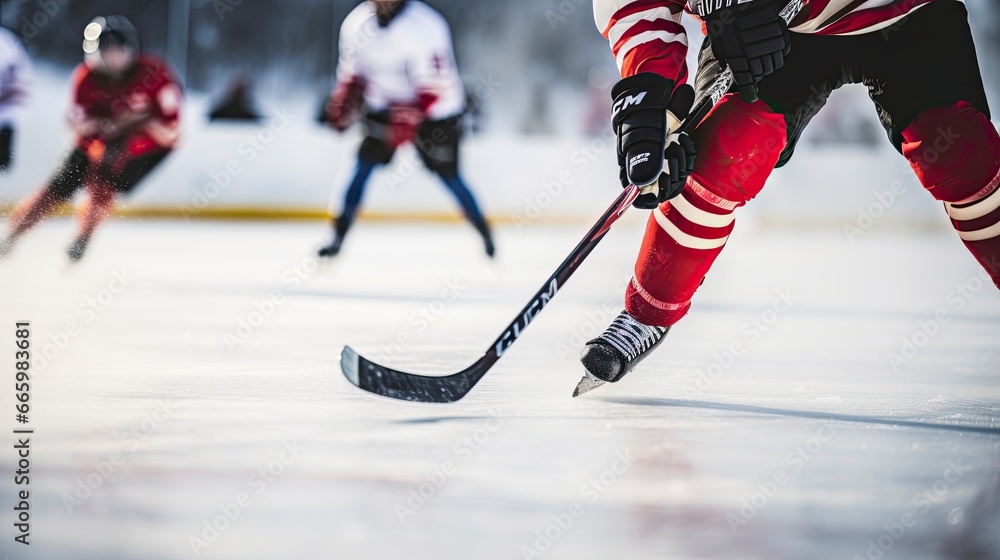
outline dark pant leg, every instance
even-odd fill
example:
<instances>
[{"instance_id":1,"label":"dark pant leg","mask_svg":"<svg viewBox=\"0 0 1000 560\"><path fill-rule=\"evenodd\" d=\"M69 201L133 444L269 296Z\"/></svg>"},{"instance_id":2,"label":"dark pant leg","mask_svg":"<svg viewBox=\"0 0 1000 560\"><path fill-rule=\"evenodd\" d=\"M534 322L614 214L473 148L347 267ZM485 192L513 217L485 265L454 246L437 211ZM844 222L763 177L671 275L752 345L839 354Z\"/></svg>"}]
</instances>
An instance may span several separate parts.
<instances>
[{"instance_id":1,"label":"dark pant leg","mask_svg":"<svg viewBox=\"0 0 1000 560\"><path fill-rule=\"evenodd\" d=\"M939 0L926 5L888 28L857 37L865 46L852 62L859 67L881 121L894 147L902 151L903 131L921 112L936 107L950 107L964 100L988 118L990 113L965 4L956 0Z\"/></svg>"},{"instance_id":2,"label":"dark pant leg","mask_svg":"<svg viewBox=\"0 0 1000 560\"><path fill-rule=\"evenodd\" d=\"M487 233L488 226L474 196L461 177L458 170L459 158L459 146L461 135L461 121L459 116L446 119L426 122L420 128L414 142L420 156L425 165L439 176L444 184L455 197L467 219L482 233Z\"/></svg>"},{"instance_id":3,"label":"dark pant leg","mask_svg":"<svg viewBox=\"0 0 1000 560\"><path fill-rule=\"evenodd\" d=\"M162 149L127 160L119 172L112 168L103 168L99 178L113 185L118 194L125 195L131 194L141 181L157 168L172 151L168 149Z\"/></svg>"},{"instance_id":4,"label":"dark pant leg","mask_svg":"<svg viewBox=\"0 0 1000 560\"><path fill-rule=\"evenodd\" d=\"M856 53L861 52L864 46L863 41L854 36L821 36L793 33L791 37L792 50L785 59L784 65L759 83L759 96L773 112L784 115L787 127L787 141L775 167L781 167L789 161L805 128L824 106L832 92L847 84L861 82L861 74L856 64L852 63ZM706 40L699 57L699 66L695 87L701 96L725 69L715 57L711 49L710 41ZM735 83L729 93L736 92Z\"/></svg>"},{"instance_id":5,"label":"dark pant leg","mask_svg":"<svg viewBox=\"0 0 1000 560\"><path fill-rule=\"evenodd\" d=\"M442 175L441 178L443 182L452 193L460 205L467 219L483 234L488 228L486 221L473 195L459 175L455 175L451 177L446 177Z\"/></svg>"},{"instance_id":6,"label":"dark pant leg","mask_svg":"<svg viewBox=\"0 0 1000 560\"><path fill-rule=\"evenodd\" d=\"M340 215L335 220L335 230L337 237L343 238L352 225L359 211L364 192L371 174L376 167L376 163L363 159L359 159L356 165L354 174L346 192Z\"/></svg>"}]
</instances>

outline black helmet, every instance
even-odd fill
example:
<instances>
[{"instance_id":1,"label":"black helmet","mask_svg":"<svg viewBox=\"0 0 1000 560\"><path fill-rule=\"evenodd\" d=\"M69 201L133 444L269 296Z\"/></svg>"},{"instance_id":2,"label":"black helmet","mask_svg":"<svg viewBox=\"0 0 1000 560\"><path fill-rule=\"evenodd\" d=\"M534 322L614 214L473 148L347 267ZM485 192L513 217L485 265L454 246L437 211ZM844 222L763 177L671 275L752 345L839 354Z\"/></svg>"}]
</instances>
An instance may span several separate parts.
<instances>
[{"instance_id":1,"label":"black helmet","mask_svg":"<svg viewBox=\"0 0 1000 560\"><path fill-rule=\"evenodd\" d=\"M138 30L125 16L99 16L92 20L85 29L84 34L83 50L87 56L99 53L103 49L113 46L118 46L138 53L141 49Z\"/></svg>"}]
</instances>

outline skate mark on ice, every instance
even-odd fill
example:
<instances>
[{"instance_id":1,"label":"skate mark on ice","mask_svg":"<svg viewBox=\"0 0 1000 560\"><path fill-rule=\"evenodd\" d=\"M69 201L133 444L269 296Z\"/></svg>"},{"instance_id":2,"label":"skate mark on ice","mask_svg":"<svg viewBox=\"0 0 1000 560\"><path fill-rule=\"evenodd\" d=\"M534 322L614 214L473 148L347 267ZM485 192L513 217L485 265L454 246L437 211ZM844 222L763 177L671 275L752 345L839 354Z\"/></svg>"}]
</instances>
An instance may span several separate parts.
<instances>
[{"instance_id":1,"label":"skate mark on ice","mask_svg":"<svg viewBox=\"0 0 1000 560\"><path fill-rule=\"evenodd\" d=\"M677 399L660 398L607 396L598 399L609 403L646 406L707 409L754 414L803 418L850 423L875 424L890 426L972 433L1000 436L1000 427L994 427L927 422L860 415L765 407L756 406L702 401L689 401Z\"/></svg>"},{"instance_id":2,"label":"skate mark on ice","mask_svg":"<svg viewBox=\"0 0 1000 560\"><path fill-rule=\"evenodd\" d=\"M406 425L413 424L433 424L449 422L480 421L483 421L496 418L492 416L443 416L439 417L417 418L390 421L387 423L394 424L402 424Z\"/></svg>"}]
</instances>

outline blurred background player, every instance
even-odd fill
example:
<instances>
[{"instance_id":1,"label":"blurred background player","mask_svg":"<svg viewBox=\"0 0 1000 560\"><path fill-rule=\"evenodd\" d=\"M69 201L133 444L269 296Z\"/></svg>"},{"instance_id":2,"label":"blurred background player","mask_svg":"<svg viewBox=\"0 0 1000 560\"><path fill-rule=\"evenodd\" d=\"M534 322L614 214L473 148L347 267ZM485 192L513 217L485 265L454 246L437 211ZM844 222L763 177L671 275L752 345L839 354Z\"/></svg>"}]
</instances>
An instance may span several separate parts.
<instances>
[{"instance_id":1,"label":"blurred background player","mask_svg":"<svg viewBox=\"0 0 1000 560\"><path fill-rule=\"evenodd\" d=\"M959 0L809 1L789 27L778 15L786 0L721 0L709 2L678 0L594 0L596 24L611 44L623 77L613 91L623 184L659 185L659 198L644 207L653 208L623 311L600 337L587 343L581 358L587 372L576 393L620 379L661 342L668 329L688 312L693 295L734 229L734 210L758 195L774 167L787 163L804 128L834 90L848 83L865 83L890 140L911 165L921 183L943 205L962 241L1000 287L1000 137L992 123L965 6ZM700 54L697 88L703 93L727 65L734 71L735 85L692 134L698 158L686 183L678 183L675 134L667 143L666 159L637 160L637 154L663 152L667 128L663 113L675 103L687 74L685 59L687 41L680 20L685 7L703 18L709 37Z\"/></svg>"},{"instance_id":2,"label":"blurred background player","mask_svg":"<svg viewBox=\"0 0 1000 560\"><path fill-rule=\"evenodd\" d=\"M366 135L359 149L357 164L343 203L340 216L334 219L334 238L331 244L319 251L321 257L337 256L348 231L356 218L368 179L376 166L388 164L399 147L412 141L425 165L438 176L457 199L465 215L483 238L487 255L493 257L495 249L490 229L473 196L459 174L459 148L462 115L465 109L465 91L455 63L450 29L445 19L428 5L416 0L368 0L351 12L342 24L336 86L328 105L328 121L338 133L347 130L362 113Z\"/></svg>"},{"instance_id":3,"label":"blurred background player","mask_svg":"<svg viewBox=\"0 0 1000 560\"><path fill-rule=\"evenodd\" d=\"M71 262L80 260L95 229L112 210L116 194L129 194L172 150L179 137L179 121L182 92L177 80L166 62L142 53L138 32L128 19L120 15L95 18L85 29L83 47L86 59L73 75L74 102L67 119L78 139L70 154L46 186L19 205L11 215L11 232L0 245L0 255L7 253L22 235L72 196L82 186L86 186L88 197L78 210L80 230L68 252Z\"/></svg>"},{"instance_id":4,"label":"blurred background player","mask_svg":"<svg viewBox=\"0 0 1000 560\"><path fill-rule=\"evenodd\" d=\"M6 171L12 162L15 132L28 95L28 82L30 78L30 61L17 36L6 28L0 27L0 172Z\"/></svg>"}]
</instances>

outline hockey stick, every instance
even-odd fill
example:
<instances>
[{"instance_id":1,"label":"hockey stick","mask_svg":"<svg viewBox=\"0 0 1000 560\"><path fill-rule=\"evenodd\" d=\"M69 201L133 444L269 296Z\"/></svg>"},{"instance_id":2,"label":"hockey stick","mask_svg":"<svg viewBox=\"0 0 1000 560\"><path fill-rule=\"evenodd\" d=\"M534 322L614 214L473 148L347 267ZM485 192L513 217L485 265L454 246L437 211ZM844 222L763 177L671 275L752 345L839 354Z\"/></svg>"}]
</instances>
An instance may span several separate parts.
<instances>
[{"instance_id":1,"label":"hockey stick","mask_svg":"<svg viewBox=\"0 0 1000 560\"><path fill-rule=\"evenodd\" d=\"M350 347L345 347L340 358L341 367L345 376L355 385L364 390L384 396L409 401L445 403L457 401L466 395L521 335L534 318L552 299L607 233L612 225L621 217L639 194L639 187L629 185L617 198L571 253L480 359L460 373L439 377L431 377L407 373L381 366L361 356Z\"/></svg>"},{"instance_id":2,"label":"hockey stick","mask_svg":"<svg viewBox=\"0 0 1000 560\"><path fill-rule=\"evenodd\" d=\"M341 370L351 383L366 391L395 399L419 402L448 403L460 400L473 388L521 335L537 314L542 311L608 232L613 224L621 217L640 193L641 188L631 185L626 187L575 248L481 358L467 368L455 374L433 377L403 372L377 364L361 356L349 346L345 346L340 357ZM727 68L716 80L676 132L683 133L699 123L730 88L734 80L731 70ZM780 14L789 23L804 5L805 0L793 0Z\"/></svg>"}]
</instances>

